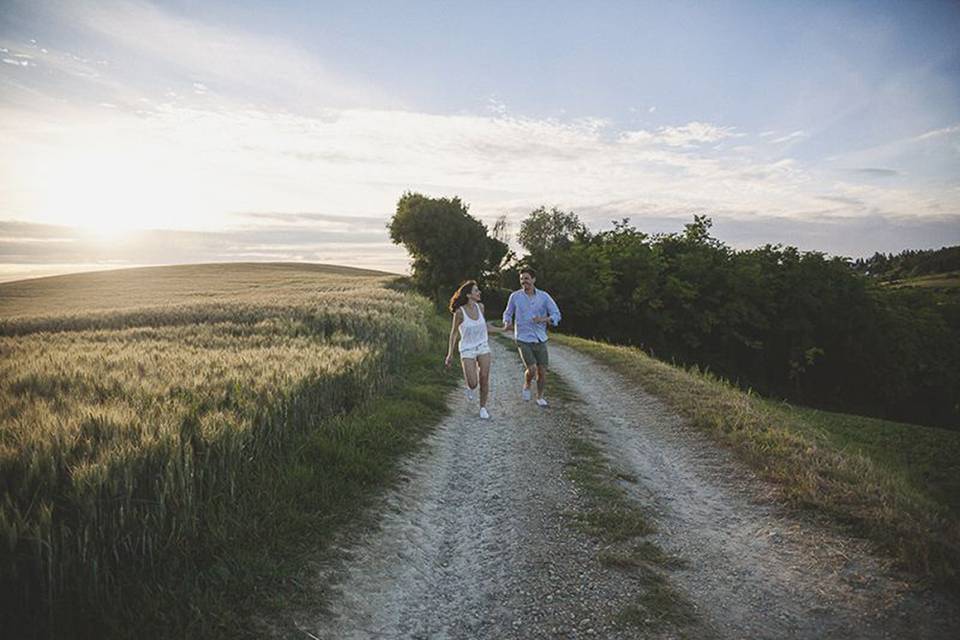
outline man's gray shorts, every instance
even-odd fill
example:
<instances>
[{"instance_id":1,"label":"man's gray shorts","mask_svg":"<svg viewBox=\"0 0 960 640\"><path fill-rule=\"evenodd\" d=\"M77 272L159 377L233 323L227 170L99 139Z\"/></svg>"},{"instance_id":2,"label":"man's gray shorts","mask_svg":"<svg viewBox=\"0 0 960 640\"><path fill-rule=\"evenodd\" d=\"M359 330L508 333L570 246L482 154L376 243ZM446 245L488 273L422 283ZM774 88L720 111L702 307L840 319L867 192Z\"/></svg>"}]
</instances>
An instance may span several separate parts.
<instances>
[{"instance_id":1,"label":"man's gray shorts","mask_svg":"<svg viewBox=\"0 0 960 640\"><path fill-rule=\"evenodd\" d=\"M517 340L516 343L521 357L525 365L528 369L538 365L547 367L549 362L547 346L546 342L526 342Z\"/></svg>"}]
</instances>

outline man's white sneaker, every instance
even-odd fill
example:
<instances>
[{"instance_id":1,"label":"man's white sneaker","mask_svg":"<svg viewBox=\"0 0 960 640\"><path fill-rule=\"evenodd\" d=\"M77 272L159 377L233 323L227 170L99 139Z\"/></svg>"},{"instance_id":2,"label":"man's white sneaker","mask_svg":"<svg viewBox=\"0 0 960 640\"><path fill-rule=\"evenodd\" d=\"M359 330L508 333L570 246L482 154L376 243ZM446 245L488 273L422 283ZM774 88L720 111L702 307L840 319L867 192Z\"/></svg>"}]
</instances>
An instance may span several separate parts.
<instances>
[{"instance_id":1,"label":"man's white sneaker","mask_svg":"<svg viewBox=\"0 0 960 640\"><path fill-rule=\"evenodd\" d=\"M490 415L489 413L485 407L481 407L480 410L479 414L480 418L485 420L490 419Z\"/></svg>"},{"instance_id":2,"label":"man's white sneaker","mask_svg":"<svg viewBox=\"0 0 960 640\"><path fill-rule=\"evenodd\" d=\"M469 388L466 388L464 392L467 399L467 400L472 402L475 398L474 390Z\"/></svg>"},{"instance_id":3,"label":"man's white sneaker","mask_svg":"<svg viewBox=\"0 0 960 640\"><path fill-rule=\"evenodd\" d=\"M531 393L530 389L526 388L525 387L522 391L522 400L527 401L531 400Z\"/></svg>"},{"instance_id":4,"label":"man's white sneaker","mask_svg":"<svg viewBox=\"0 0 960 640\"><path fill-rule=\"evenodd\" d=\"M543 398L538 398L536 402L538 406L542 407L546 407L548 406L548 402Z\"/></svg>"}]
</instances>

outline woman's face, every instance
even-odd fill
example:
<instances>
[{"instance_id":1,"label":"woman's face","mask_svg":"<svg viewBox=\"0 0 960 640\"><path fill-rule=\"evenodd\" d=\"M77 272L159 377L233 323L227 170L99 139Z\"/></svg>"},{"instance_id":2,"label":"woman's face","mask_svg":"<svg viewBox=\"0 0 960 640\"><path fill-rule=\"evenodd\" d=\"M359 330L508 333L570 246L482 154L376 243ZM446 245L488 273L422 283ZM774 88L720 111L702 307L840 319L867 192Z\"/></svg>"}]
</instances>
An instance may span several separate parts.
<instances>
[{"instance_id":1,"label":"woman's face","mask_svg":"<svg viewBox=\"0 0 960 640\"><path fill-rule=\"evenodd\" d=\"M475 284L468 295L468 298L474 301L479 301L481 298L481 291Z\"/></svg>"}]
</instances>

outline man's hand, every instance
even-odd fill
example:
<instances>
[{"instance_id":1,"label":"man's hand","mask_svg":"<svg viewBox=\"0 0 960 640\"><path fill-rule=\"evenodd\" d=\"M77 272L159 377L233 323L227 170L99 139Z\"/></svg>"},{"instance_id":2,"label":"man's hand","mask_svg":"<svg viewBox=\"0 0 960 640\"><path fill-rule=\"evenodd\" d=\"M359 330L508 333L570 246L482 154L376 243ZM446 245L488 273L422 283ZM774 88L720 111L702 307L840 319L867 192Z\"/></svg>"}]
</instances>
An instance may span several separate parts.
<instances>
[{"instance_id":1,"label":"man's hand","mask_svg":"<svg viewBox=\"0 0 960 640\"><path fill-rule=\"evenodd\" d=\"M513 326L511 323L505 323L502 328L502 331L506 332L512 330Z\"/></svg>"},{"instance_id":2,"label":"man's hand","mask_svg":"<svg viewBox=\"0 0 960 640\"><path fill-rule=\"evenodd\" d=\"M451 360L452 358L450 354L447 354L444 363L446 368L450 368L451 364Z\"/></svg>"}]
</instances>

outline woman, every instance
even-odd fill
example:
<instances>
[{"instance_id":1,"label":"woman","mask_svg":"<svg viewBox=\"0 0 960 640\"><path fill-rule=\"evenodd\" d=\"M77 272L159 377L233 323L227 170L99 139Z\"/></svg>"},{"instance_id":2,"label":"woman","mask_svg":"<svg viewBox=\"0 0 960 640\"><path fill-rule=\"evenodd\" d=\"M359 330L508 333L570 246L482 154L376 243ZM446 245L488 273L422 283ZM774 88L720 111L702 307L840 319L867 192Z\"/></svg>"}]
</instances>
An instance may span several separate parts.
<instances>
[{"instance_id":1,"label":"woman","mask_svg":"<svg viewBox=\"0 0 960 640\"><path fill-rule=\"evenodd\" d=\"M490 415L486 408L489 391L489 375L491 358L483 306L480 302L481 293L475 280L468 280L461 285L451 298L449 305L453 318L445 364L449 369L455 344L459 338L459 351L467 388L466 395L471 402L474 398L474 393L479 381L480 393L480 418L489 419Z\"/></svg>"}]
</instances>

